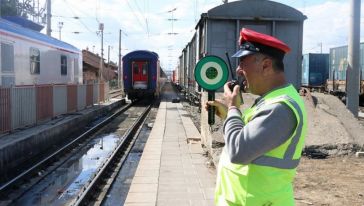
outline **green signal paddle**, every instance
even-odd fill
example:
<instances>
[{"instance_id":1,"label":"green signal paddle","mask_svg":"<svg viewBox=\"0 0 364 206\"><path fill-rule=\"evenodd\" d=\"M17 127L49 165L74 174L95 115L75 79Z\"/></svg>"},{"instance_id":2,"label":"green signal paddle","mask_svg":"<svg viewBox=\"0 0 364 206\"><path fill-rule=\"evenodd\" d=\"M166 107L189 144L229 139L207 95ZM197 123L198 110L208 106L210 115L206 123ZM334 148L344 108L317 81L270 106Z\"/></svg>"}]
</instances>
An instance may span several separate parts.
<instances>
[{"instance_id":1,"label":"green signal paddle","mask_svg":"<svg viewBox=\"0 0 364 206\"><path fill-rule=\"evenodd\" d=\"M229 73L228 68L224 60L217 56L206 56L199 61L196 66L194 73L195 79L199 85L203 88L208 91L208 101L215 101L215 91L224 85L228 79ZM214 116L215 114L215 106L208 106L208 124L212 126L215 122Z\"/></svg>"}]
</instances>

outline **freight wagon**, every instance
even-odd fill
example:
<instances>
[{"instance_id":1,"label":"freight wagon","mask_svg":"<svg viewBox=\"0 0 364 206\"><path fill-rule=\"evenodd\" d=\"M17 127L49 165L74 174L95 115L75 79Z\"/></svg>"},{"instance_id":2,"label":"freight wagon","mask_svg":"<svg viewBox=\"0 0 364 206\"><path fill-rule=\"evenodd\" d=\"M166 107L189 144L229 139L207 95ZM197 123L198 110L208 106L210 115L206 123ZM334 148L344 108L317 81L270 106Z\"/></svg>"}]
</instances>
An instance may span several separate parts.
<instances>
[{"instance_id":1,"label":"freight wagon","mask_svg":"<svg viewBox=\"0 0 364 206\"><path fill-rule=\"evenodd\" d=\"M289 82L299 89L301 85L302 67L301 61L302 55L303 21L307 18L301 12L291 7L276 2L270 1L241 0L220 5L202 14L195 28L195 32L191 40L184 48L179 58L178 71L178 80L179 84L188 96L193 96L189 99L199 95L196 93L200 90L194 79L194 69L197 62L206 55L212 55L219 56L227 62L226 51L230 56L237 51L239 47L238 42L240 31L243 27L274 36L286 42L291 47L291 52L284 58L285 68L285 73ZM234 71L238 64L237 59L232 59L232 66Z\"/></svg>"},{"instance_id":2,"label":"freight wagon","mask_svg":"<svg viewBox=\"0 0 364 206\"><path fill-rule=\"evenodd\" d=\"M347 73L348 59L347 61L348 53L348 46L341 46L330 49L329 63L329 77L326 83L326 90L331 93L338 96L343 99L345 99L346 93L346 85ZM359 69L360 69L358 78L359 84L360 105L364 106L364 43L360 43L360 52Z\"/></svg>"},{"instance_id":3,"label":"freight wagon","mask_svg":"<svg viewBox=\"0 0 364 206\"><path fill-rule=\"evenodd\" d=\"M348 55L348 46L341 46L339 47L331 48L330 50L329 63L330 64L329 71L329 77L327 81L327 90L331 92L345 92L346 90L346 81L348 61L347 59ZM360 70L359 74L358 81L360 81L360 93L363 94L364 92L364 43L360 43L360 66Z\"/></svg>"},{"instance_id":4,"label":"freight wagon","mask_svg":"<svg viewBox=\"0 0 364 206\"><path fill-rule=\"evenodd\" d=\"M310 88L318 88L324 90L326 83L326 81L329 77L329 54L313 53L303 54L302 71L302 86Z\"/></svg>"}]
</instances>

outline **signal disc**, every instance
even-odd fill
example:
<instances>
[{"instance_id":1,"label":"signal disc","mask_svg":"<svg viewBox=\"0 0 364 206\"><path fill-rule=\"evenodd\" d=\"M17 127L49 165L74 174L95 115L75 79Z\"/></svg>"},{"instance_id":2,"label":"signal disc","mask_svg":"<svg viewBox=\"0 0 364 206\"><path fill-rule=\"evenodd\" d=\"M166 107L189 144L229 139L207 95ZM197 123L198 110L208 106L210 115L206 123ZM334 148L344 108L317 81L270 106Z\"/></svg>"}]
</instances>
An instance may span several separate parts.
<instances>
[{"instance_id":1,"label":"signal disc","mask_svg":"<svg viewBox=\"0 0 364 206\"><path fill-rule=\"evenodd\" d=\"M195 74L195 79L200 86L205 89L211 91L216 90L223 86L226 82L228 80L228 76L229 72L226 64L222 58L215 56L206 56L199 61L196 66L195 69L194 76Z\"/></svg>"}]
</instances>

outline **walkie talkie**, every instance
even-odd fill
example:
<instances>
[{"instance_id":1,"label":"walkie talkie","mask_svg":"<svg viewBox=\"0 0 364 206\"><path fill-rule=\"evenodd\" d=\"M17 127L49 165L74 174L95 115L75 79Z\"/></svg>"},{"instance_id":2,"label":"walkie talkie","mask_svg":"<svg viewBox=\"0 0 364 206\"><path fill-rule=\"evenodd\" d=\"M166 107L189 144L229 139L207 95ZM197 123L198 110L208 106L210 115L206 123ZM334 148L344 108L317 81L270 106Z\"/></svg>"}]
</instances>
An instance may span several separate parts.
<instances>
[{"instance_id":1,"label":"walkie talkie","mask_svg":"<svg viewBox=\"0 0 364 206\"><path fill-rule=\"evenodd\" d=\"M232 68L230 60L228 53L229 52L225 52L228 62L231 73L232 78L231 82L229 86L230 90L233 91L233 88L237 85L239 85L239 83L237 79L236 80L234 73L235 75L235 73Z\"/></svg>"},{"instance_id":2,"label":"walkie talkie","mask_svg":"<svg viewBox=\"0 0 364 206\"><path fill-rule=\"evenodd\" d=\"M239 82L235 76L235 73L232 68L230 60L228 53L229 52L225 52L228 62L232 78L231 82L229 86L230 90L233 91L234 87L237 85L239 85ZM241 100L242 105L244 102L242 97L240 94Z\"/></svg>"}]
</instances>

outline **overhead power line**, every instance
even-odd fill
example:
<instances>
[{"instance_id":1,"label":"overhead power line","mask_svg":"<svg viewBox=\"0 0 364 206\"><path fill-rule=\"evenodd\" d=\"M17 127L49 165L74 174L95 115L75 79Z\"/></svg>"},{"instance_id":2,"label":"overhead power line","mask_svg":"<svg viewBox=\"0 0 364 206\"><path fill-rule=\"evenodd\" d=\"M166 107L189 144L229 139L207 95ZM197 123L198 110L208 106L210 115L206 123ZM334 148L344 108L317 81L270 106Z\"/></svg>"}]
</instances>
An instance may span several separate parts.
<instances>
[{"instance_id":1,"label":"overhead power line","mask_svg":"<svg viewBox=\"0 0 364 206\"><path fill-rule=\"evenodd\" d=\"M76 16L77 16L75 12L72 8L67 1L68 0L63 0L68 6L68 7L75 17ZM90 29L87 27L87 25L80 19L76 19L90 32L96 33L94 32Z\"/></svg>"},{"instance_id":2,"label":"overhead power line","mask_svg":"<svg viewBox=\"0 0 364 206\"><path fill-rule=\"evenodd\" d=\"M144 26L141 22L138 16L138 14L137 16L134 10L131 6L128 0L126 0L128 6L137 20L137 21L142 29L144 28ZM147 28L146 31L148 34Z\"/></svg>"}]
</instances>

